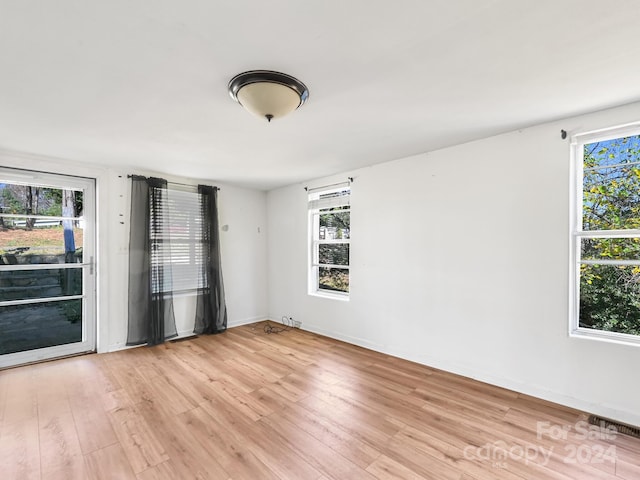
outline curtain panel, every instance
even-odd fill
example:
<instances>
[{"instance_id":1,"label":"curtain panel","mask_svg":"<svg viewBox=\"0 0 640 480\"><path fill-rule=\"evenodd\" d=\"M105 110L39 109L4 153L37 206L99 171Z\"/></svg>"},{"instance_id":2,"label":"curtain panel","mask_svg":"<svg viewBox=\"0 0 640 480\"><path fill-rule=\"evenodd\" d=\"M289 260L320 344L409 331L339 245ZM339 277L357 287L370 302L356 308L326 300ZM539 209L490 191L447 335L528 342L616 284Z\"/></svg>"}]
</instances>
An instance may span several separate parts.
<instances>
[{"instance_id":1,"label":"curtain panel","mask_svg":"<svg viewBox=\"0 0 640 480\"><path fill-rule=\"evenodd\" d=\"M202 237L204 256L201 272L202 278L202 287L198 289L196 301L196 313L194 333L199 334L213 334L222 332L227 329L227 314L221 265L220 244L217 204L217 187L198 185L198 191L201 200L202 224Z\"/></svg>"},{"instance_id":2,"label":"curtain panel","mask_svg":"<svg viewBox=\"0 0 640 480\"><path fill-rule=\"evenodd\" d=\"M127 345L158 344L177 335L173 305L170 264L165 264L162 260L170 246L169 242L164 240L169 238L167 211L167 181L159 178L149 178L133 175L132 180L129 253L129 284Z\"/></svg>"}]
</instances>

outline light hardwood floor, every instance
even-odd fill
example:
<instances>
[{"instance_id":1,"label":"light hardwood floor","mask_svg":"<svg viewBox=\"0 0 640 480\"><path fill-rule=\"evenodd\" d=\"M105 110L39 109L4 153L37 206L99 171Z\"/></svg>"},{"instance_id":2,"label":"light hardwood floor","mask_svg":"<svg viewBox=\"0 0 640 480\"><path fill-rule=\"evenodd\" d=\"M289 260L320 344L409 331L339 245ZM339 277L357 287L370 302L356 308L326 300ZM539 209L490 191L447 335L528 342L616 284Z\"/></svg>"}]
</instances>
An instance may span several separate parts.
<instances>
[{"instance_id":1,"label":"light hardwood floor","mask_svg":"<svg viewBox=\"0 0 640 480\"><path fill-rule=\"evenodd\" d=\"M298 479L449 479L453 480L512 479L640 479L640 440L620 435L608 441L596 430L585 440L580 435L584 413L299 330L267 335L259 324L231 329L224 334L101 355L91 355L0 371L0 479L12 479L181 479ZM554 440L550 436L561 431L566 439Z\"/></svg>"}]
</instances>

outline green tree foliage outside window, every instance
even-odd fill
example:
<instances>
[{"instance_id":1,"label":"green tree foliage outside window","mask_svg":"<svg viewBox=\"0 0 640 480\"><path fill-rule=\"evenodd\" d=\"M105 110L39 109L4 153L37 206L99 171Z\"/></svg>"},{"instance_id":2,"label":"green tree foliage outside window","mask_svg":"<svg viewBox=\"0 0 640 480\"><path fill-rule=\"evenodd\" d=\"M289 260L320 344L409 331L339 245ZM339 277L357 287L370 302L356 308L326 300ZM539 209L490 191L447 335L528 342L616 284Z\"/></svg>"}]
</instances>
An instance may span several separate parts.
<instances>
[{"instance_id":1,"label":"green tree foliage outside window","mask_svg":"<svg viewBox=\"0 0 640 480\"><path fill-rule=\"evenodd\" d=\"M583 145L582 231L580 241L580 278L579 327L635 335L640 335L640 239L634 230L640 230L640 135L636 135Z\"/></svg>"},{"instance_id":2,"label":"green tree foliage outside window","mask_svg":"<svg viewBox=\"0 0 640 480\"><path fill-rule=\"evenodd\" d=\"M322 241L335 241L346 240L350 238L350 212L341 208L333 208L321 210L319 217L319 235L318 256L320 265L331 265L335 267L320 266L318 272L318 289L335 291L349 293L349 270L338 266L349 266L349 253L350 247L349 243L322 243Z\"/></svg>"},{"instance_id":3,"label":"green tree foliage outside window","mask_svg":"<svg viewBox=\"0 0 640 480\"><path fill-rule=\"evenodd\" d=\"M0 184L0 219L2 213L18 215L22 214L29 215L58 216L63 216L62 205L63 189L12 184ZM83 191L73 191L73 202L74 216L78 217L82 214L83 202ZM33 228L35 222L26 225L29 228ZM11 222L7 221L7 226L10 226Z\"/></svg>"}]
</instances>

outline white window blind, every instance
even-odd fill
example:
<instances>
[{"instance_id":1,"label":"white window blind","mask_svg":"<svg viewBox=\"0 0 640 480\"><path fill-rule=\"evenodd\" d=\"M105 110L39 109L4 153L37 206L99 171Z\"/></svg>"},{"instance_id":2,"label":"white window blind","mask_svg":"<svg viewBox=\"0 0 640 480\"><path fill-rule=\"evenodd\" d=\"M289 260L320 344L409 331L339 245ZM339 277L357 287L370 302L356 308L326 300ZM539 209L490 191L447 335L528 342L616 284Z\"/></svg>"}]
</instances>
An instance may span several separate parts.
<instances>
[{"instance_id":1,"label":"white window blind","mask_svg":"<svg viewBox=\"0 0 640 480\"><path fill-rule=\"evenodd\" d=\"M319 190L310 190L308 207L311 211L343 207L348 207L350 204L350 189L348 185L340 188L329 191Z\"/></svg>"},{"instance_id":2,"label":"white window blind","mask_svg":"<svg viewBox=\"0 0 640 480\"><path fill-rule=\"evenodd\" d=\"M200 194L182 190L168 189L164 205L160 206L162 218L164 225L162 232L154 236L152 231L152 266L162 268L165 281L165 290L174 292L189 291L204 287L202 271L204 259L204 250L202 240L202 219L200 203ZM153 290L157 293L159 287L153 284Z\"/></svg>"}]
</instances>

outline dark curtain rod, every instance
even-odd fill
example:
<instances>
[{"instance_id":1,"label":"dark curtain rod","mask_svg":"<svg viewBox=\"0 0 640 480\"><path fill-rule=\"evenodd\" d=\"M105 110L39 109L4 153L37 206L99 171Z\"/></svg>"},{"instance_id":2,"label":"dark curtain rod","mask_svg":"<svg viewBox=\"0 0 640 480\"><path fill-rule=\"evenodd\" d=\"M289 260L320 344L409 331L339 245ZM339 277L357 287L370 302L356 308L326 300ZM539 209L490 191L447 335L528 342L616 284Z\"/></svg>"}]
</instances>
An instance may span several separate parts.
<instances>
[{"instance_id":1,"label":"dark curtain rod","mask_svg":"<svg viewBox=\"0 0 640 480\"><path fill-rule=\"evenodd\" d=\"M197 188L198 185L188 184L178 182L168 181L167 182L168 184L184 186L189 187ZM141 175L135 175L129 174L128 173L127 178L131 178L135 176L142 177ZM213 187L217 190L221 190L219 187L215 186ZM143 177L146 178L148 177Z\"/></svg>"}]
</instances>

